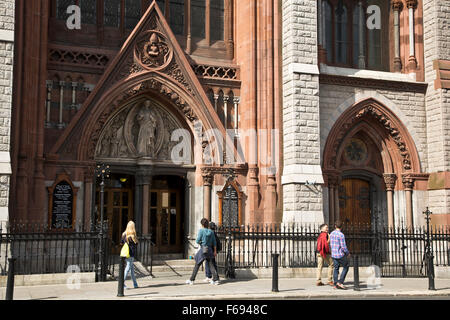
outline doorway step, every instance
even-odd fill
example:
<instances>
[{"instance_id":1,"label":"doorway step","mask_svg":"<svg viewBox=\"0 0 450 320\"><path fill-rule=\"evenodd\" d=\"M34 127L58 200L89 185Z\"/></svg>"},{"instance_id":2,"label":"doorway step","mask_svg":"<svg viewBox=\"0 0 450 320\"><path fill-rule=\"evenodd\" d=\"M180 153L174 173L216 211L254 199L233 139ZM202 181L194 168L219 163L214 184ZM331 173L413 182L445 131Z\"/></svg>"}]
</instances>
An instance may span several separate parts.
<instances>
[{"instance_id":1,"label":"doorway step","mask_svg":"<svg viewBox=\"0 0 450 320\"><path fill-rule=\"evenodd\" d=\"M163 259L159 256L157 260L155 256L152 268L152 273L155 278L174 278L185 277L191 274L193 269L195 265L195 261L192 259ZM199 271L199 275L202 269L202 267Z\"/></svg>"}]
</instances>

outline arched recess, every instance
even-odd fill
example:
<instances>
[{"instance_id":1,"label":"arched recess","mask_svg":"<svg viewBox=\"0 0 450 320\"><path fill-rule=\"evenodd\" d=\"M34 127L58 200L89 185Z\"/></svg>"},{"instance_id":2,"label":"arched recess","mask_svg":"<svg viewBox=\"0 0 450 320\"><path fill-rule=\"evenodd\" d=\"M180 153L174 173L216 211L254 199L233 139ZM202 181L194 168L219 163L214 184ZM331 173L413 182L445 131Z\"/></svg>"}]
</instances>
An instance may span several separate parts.
<instances>
[{"instance_id":1,"label":"arched recess","mask_svg":"<svg viewBox=\"0 0 450 320\"><path fill-rule=\"evenodd\" d=\"M379 170L370 170L371 166L366 166L363 170L383 178L387 195L388 219L388 226L393 227L394 223L393 190L404 189L406 193L406 214L408 227L412 225L412 191L414 182L413 178L415 174L421 173L421 166L415 144L408 131L402 122L391 110L375 99L369 98L350 107L340 116L332 128L325 144L322 167L328 185L329 193L330 222L339 218L339 189L341 185L342 179L350 168L343 166L341 161L345 147L348 146L350 139L361 132L365 135L367 141L373 141L381 163Z\"/></svg>"}]
</instances>

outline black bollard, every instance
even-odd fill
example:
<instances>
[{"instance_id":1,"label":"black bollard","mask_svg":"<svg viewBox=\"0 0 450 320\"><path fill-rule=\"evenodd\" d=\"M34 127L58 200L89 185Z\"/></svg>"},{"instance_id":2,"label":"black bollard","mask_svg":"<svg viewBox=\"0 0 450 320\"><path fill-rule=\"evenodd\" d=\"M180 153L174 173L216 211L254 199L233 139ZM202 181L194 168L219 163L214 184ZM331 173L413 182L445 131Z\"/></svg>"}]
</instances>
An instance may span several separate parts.
<instances>
[{"instance_id":1,"label":"black bollard","mask_svg":"<svg viewBox=\"0 0 450 320\"><path fill-rule=\"evenodd\" d=\"M354 258L354 290L356 291L360 291L359 274L359 260L358 256L355 255Z\"/></svg>"},{"instance_id":2,"label":"black bollard","mask_svg":"<svg viewBox=\"0 0 450 320\"><path fill-rule=\"evenodd\" d=\"M7 282L6 295L5 300L13 300L14 282L14 265L15 259L13 258L8 258L9 267L8 268L8 273Z\"/></svg>"},{"instance_id":3,"label":"black bollard","mask_svg":"<svg viewBox=\"0 0 450 320\"><path fill-rule=\"evenodd\" d=\"M120 297L124 297L124 278L125 260L127 258L123 257L120 257L119 271L118 288L118 292L117 296Z\"/></svg>"},{"instance_id":4,"label":"black bollard","mask_svg":"<svg viewBox=\"0 0 450 320\"><path fill-rule=\"evenodd\" d=\"M272 284L272 292L279 292L278 285L278 260L279 254L272 254L273 269Z\"/></svg>"},{"instance_id":5,"label":"black bollard","mask_svg":"<svg viewBox=\"0 0 450 320\"><path fill-rule=\"evenodd\" d=\"M436 290L435 287L434 275L434 271L433 256L431 252L430 254L429 252L427 261L428 265L428 274L429 286L429 290Z\"/></svg>"}]
</instances>

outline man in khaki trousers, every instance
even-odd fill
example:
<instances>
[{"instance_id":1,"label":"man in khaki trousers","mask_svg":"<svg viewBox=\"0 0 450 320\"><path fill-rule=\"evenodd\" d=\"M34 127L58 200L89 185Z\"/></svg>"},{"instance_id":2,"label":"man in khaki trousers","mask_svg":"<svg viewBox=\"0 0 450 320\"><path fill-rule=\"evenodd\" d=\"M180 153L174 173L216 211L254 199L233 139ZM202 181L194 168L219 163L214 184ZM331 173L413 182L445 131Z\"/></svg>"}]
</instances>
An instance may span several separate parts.
<instances>
[{"instance_id":1,"label":"man in khaki trousers","mask_svg":"<svg viewBox=\"0 0 450 320\"><path fill-rule=\"evenodd\" d=\"M329 229L327 224L322 224L320 227L321 233L318 238L317 243L317 258L318 264L317 271L317 275L316 280L317 278L316 286L324 286L321 279L322 275L322 271L324 264L324 260L328 265L328 285L334 285L332 276L333 276L334 263L331 257L331 251L329 243L330 242L330 238L328 233Z\"/></svg>"}]
</instances>

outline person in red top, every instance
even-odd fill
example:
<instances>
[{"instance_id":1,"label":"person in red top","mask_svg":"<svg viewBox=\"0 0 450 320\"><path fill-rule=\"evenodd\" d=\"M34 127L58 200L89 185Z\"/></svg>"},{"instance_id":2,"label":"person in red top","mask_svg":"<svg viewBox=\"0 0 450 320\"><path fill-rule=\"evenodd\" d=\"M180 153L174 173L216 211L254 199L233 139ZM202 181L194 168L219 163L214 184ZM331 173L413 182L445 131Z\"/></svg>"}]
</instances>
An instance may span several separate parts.
<instances>
[{"instance_id":1,"label":"person in red top","mask_svg":"<svg viewBox=\"0 0 450 320\"><path fill-rule=\"evenodd\" d=\"M317 240L317 249L316 247L318 265L317 272L317 286L322 286L324 285L321 280L323 265L324 267L324 261L326 261L328 265L328 284L333 286L334 285L332 276L333 274L334 265L333 261L331 257L331 251L329 243L330 242L330 238L328 233L329 229L327 224L322 224L320 227L321 232Z\"/></svg>"}]
</instances>

